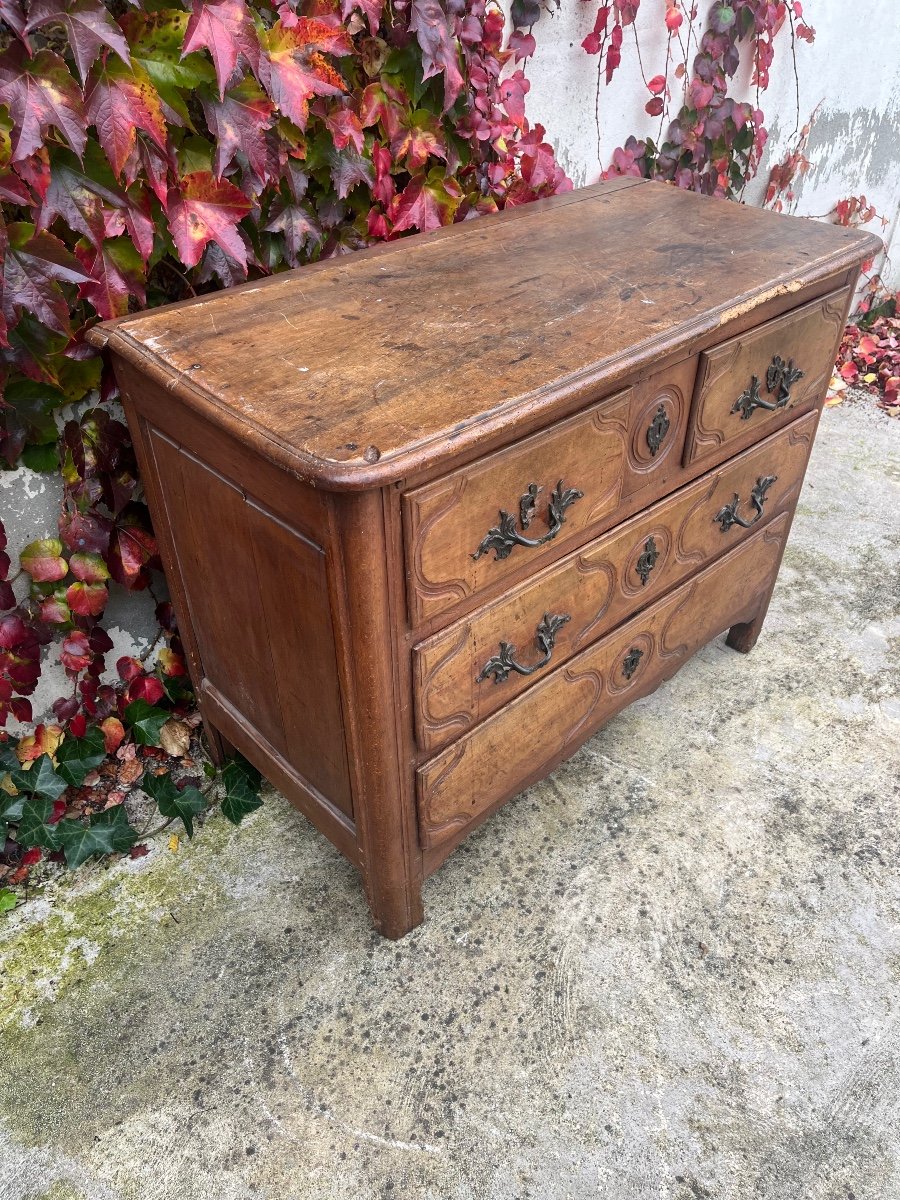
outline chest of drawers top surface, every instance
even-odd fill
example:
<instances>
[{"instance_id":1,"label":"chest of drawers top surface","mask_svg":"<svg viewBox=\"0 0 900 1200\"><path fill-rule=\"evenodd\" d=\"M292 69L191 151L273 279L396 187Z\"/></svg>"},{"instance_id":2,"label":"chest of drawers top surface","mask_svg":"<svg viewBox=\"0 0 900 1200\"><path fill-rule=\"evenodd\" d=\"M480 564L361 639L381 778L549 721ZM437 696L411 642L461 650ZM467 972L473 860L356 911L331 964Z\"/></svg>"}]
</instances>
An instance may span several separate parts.
<instances>
[{"instance_id":1,"label":"chest of drawers top surface","mask_svg":"<svg viewBox=\"0 0 900 1200\"><path fill-rule=\"evenodd\" d=\"M879 249L880 241L871 235L685 193L666 185L621 178L549 200L339 258L105 325L93 338L161 381L184 403L253 445L259 453L319 487L342 490L376 487L473 457L552 420L563 405L571 411L614 387L618 381L688 344L695 347L728 337L727 329L774 299L791 295L852 267Z\"/></svg>"}]
</instances>

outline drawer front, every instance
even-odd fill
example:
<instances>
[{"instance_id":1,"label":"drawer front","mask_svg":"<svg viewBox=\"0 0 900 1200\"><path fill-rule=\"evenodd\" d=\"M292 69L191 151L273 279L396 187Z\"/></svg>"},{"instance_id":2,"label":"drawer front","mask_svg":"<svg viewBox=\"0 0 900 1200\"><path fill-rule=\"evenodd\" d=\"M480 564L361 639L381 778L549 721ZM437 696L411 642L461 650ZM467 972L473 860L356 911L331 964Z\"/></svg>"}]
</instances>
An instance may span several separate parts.
<instances>
[{"instance_id":1,"label":"drawer front","mask_svg":"<svg viewBox=\"0 0 900 1200\"><path fill-rule=\"evenodd\" d=\"M620 500L627 449L627 436L631 394L630 389L551 428L403 496L403 506L410 612L415 625L512 573L525 561L539 566L557 552L557 548L614 511Z\"/></svg>"},{"instance_id":2,"label":"drawer front","mask_svg":"<svg viewBox=\"0 0 900 1200\"><path fill-rule=\"evenodd\" d=\"M752 443L792 418L798 409L816 404L823 394L832 371L850 297L850 289L843 289L770 321L749 332L733 338L701 354L684 457L685 465L719 455L723 446L732 452Z\"/></svg>"},{"instance_id":3,"label":"drawer front","mask_svg":"<svg viewBox=\"0 0 900 1200\"><path fill-rule=\"evenodd\" d=\"M424 751L432 752L466 732L629 616L750 535L755 527L796 503L819 416L813 411L711 474L706 475L583 548L572 553L514 591L414 647L413 658L417 742Z\"/></svg>"},{"instance_id":4,"label":"drawer front","mask_svg":"<svg viewBox=\"0 0 900 1200\"><path fill-rule=\"evenodd\" d=\"M766 525L744 543L588 649L417 770L417 797L421 843L427 849L440 845L572 751L607 719L675 673L691 654L731 625L751 620L778 568L790 519L786 512Z\"/></svg>"}]
</instances>

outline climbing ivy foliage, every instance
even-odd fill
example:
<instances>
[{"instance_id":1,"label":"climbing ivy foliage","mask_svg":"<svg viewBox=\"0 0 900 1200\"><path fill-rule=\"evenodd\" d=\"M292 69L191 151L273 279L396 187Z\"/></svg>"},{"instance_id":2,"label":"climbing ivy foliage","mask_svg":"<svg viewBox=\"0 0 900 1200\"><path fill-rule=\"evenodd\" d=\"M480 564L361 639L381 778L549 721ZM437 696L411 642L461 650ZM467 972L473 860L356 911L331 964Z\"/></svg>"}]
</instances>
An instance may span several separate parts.
<instances>
[{"instance_id":1,"label":"climbing ivy foliage","mask_svg":"<svg viewBox=\"0 0 900 1200\"><path fill-rule=\"evenodd\" d=\"M64 496L57 532L24 547L16 589L0 524L0 724L32 721L31 699L49 643L54 642L72 687L52 705L55 719L15 742L0 731L1 877L20 882L43 852L76 865L92 854L140 850L139 831L128 822L122 802L138 786L168 821L179 820L188 834L206 802L196 780L176 783L166 764L191 762L191 693L170 605L157 603L161 648L152 667L134 658L117 660L118 684L104 682L112 642L101 625L111 586L147 590L160 563L127 428L114 412L115 382L84 337L91 324L106 319L571 189L540 127L526 121L524 105L529 86L521 67L534 39L515 29L504 49L504 14L484 0L189 0L0 0L0 463L62 472ZM236 822L258 805L259 779L247 764L231 763L223 774L223 812Z\"/></svg>"},{"instance_id":2,"label":"climbing ivy foliage","mask_svg":"<svg viewBox=\"0 0 900 1200\"><path fill-rule=\"evenodd\" d=\"M768 136L758 95L768 87L775 40L784 28L789 34L793 54L797 39L812 43L816 32L804 22L801 0L713 0L701 18L698 4L686 0L666 0L661 9L667 36L663 72L643 80L649 94L644 109L651 118L660 118L656 136L631 136L615 151L605 176L629 175L667 180L679 187L717 196L737 197L757 171ZM598 60L598 98L601 79L610 84L621 63L622 47L629 28L637 43L635 23L642 0L600 0L593 28L581 46ZM749 54L754 102L738 100L728 93L743 58Z\"/></svg>"}]
</instances>

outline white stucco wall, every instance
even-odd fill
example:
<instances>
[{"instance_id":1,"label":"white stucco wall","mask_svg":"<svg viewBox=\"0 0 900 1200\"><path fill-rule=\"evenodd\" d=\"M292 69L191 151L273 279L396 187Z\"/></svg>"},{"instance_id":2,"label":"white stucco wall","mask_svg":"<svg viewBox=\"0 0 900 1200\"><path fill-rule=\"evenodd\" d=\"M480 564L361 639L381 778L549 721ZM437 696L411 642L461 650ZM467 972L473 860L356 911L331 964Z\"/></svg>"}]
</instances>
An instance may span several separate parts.
<instances>
[{"instance_id":1,"label":"white stucco wall","mask_svg":"<svg viewBox=\"0 0 900 1200\"><path fill-rule=\"evenodd\" d=\"M839 199L863 193L891 223L883 232L878 222L868 226L888 243L896 236L894 260L882 273L892 287L900 286L900 235L896 234L900 201L900 0L805 0L804 17L816 30L815 44L797 43L800 127L820 104L806 151L813 165L807 175L797 180L797 198L791 211L812 217L829 213ZM642 81L633 35L626 29L621 65L609 86L601 82L599 97L600 148L595 113L597 59L583 52L580 44L592 27L599 0L565 0L552 17L545 12L533 30L538 49L525 68L531 83L526 110L530 120L543 123L562 163L577 186L594 182L628 134L656 136L660 121L643 112L650 95ZM798 118L788 30L784 28L776 40L769 88L759 96L770 137L759 175L747 191L748 202L760 203L772 164L781 161L793 143ZM636 25L646 77L663 73L665 62L664 0L643 0ZM733 92L739 99L754 99L743 64ZM698 0L701 18L708 12L711 0ZM669 74L673 97L680 84Z\"/></svg>"}]
</instances>

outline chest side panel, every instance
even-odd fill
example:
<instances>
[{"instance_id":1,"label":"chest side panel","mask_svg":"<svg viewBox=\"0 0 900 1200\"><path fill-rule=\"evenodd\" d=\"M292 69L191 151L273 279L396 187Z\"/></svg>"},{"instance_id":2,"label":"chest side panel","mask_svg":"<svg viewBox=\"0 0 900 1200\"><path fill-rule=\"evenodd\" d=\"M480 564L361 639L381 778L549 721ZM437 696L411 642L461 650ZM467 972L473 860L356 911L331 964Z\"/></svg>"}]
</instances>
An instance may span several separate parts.
<instances>
[{"instance_id":1,"label":"chest side panel","mask_svg":"<svg viewBox=\"0 0 900 1200\"><path fill-rule=\"evenodd\" d=\"M269 507L151 425L144 427L190 611L205 678L228 703L245 716L279 755L343 813L353 815L328 588L324 548L273 513Z\"/></svg>"}]
</instances>

